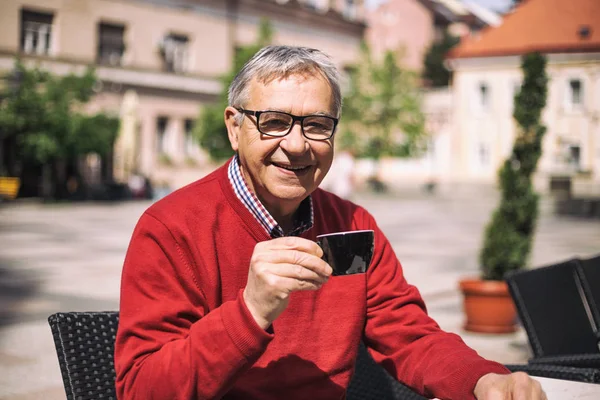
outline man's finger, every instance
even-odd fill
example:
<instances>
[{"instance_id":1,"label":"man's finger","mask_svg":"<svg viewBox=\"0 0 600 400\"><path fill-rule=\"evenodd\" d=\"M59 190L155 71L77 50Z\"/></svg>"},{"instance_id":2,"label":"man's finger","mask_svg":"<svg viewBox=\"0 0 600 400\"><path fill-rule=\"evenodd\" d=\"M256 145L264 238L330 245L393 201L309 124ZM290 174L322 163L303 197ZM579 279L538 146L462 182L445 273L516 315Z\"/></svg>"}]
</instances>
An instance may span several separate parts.
<instances>
[{"instance_id":1,"label":"man's finger","mask_svg":"<svg viewBox=\"0 0 600 400\"><path fill-rule=\"evenodd\" d=\"M327 276L321 275L310 269L297 264L283 263L273 264L271 272L279 276L301 280L309 280L321 283L325 283L328 279Z\"/></svg>"},{"instance_id":2,"label":"man's finger","mask_svg":"<svg viewBox=\"0 0 600 400\"><path fill-rule=\"evenodd\" d=\"M485 398L485 400L505 400L506 398L506 393L502 389L497 387L493 387L487 391Z\"/></svg>"},{"instance_id":3,"label":"man's finger","mask_svg":"<svg viewBox=\"0 0 600 400\"><path fill-rule=\"evenodd\" d=\"M270 251L261 253L258 258L262 261L269 264L295 264L311 270L320 275L327 277L331 276L332 270L331 268L327 263L317 256L298 250L272 250Z\"/></svg>"},{"instance_id":4,"label":"man's finger","mask_svg":"<svg viewBox=\"0 0 600 400\"><path fill-rule=\"evenodd\" d=\"M513 394L512 399L517 400L533 400L531 399L539 400L541 391L537 382L533 380L526 374L522 372L512 374L513 385L512 394Z\"/></svg>"},{"instance_id":5,"label":"man's finger","mask_svg":"<svg viewBox=\"0 0 600 400\"><path fill-rule=\"evenodd\" d=\"M299 279L291 278L287 277L277 276L274 282L274 284L278 289L282 293L287 294L298 291L317 290L321 288L322 284L323 283L311 280Z\"/></svg>"},{"instance_id":6,"label":"man's finger","mask_svg":"<svg viewBox=\"0 0 600 400\"><path fill-rule=\"evenodd\" d=\"M288 237L283 237L270 240L262 243L270 250L296 250L306 252L314 255L320 258L323 254L323 252L319 245L315 242L304 238L298 237L290 236Z\"/></svg>"}]
</instances>

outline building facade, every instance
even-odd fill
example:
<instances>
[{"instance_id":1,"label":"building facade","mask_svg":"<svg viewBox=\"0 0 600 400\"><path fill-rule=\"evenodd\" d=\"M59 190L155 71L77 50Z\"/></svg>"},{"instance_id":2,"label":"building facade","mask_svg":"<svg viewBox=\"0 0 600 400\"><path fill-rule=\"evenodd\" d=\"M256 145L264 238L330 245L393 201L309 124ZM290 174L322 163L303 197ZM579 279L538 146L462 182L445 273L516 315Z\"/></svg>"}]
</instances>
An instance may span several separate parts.
<instances>
[{"instance_id":1,"label":"building facade","mask_svg":"<svg viewBox=\"0 0 600 400\"><path fill-rule=\"evenodd\" d=\"M256 41L260 19L269 19L274 31L273 44L303 45L318 48L329 54L340 67L356 61L365 26L363 19L363 2L355 0L225 0L3 0L0 4L0 71L10 71L18 55L26 64L37 65L56 74L79 73L90 65L95 66L98 78L96 95L89 105L90 111L104 111L134 120L126 125L134 129L132 141L135 151L133 170L156 181L168 181L176 187L196 179L208 159L192 137L193 126L201 107L214 101L222 88L218 78L230 70L236 48Z\"/></svg>"},{"instance_id":2,"label":"building facade","mask_svg":"<svg viewBox=\"0 0 600 400\"><path fill-rule=\"evenodd\" d=\"M422 69L424 57L431 44L442 39L444 32L447 31L454 36L461 37L475 35L485 27L499 23L500 18L497 14L482 7L458 0L387 0L373 10L367 12L366 17L368 25L366 33L366 40L375 55L381 55L389 50L396 52L401 55L401 61L407 68L419 71Z\"/></svg>"},{"instance_id":3,"label":"building facade","mask_svg":"<svg viewBox=\"0 0 600 400\"><path fill-rule=\"evenodd\" d=\"M519 91L522 78L519 56L506 56L500 58L461 60L455 61L454 98L456 102L455 113L455 132L453 170L458 179L482 179L488 181L495 179L496 172L511 151L517 128L512 116L514 95ZM553 175L588 175L600 181L600 127L598 123L600 107L600 53L571 53L567 54L549 54L547 69L549 77L547 103L543 113L543 121L547 128L543 144L543 153L538 165L538 173L546 177ZM494 63L494 68L490 69L487 63Z\"/></svg>"},{"instance_id":4,"label":"building facade","mask_svg":"<svg viewBox=\"0 0 600 400\"><path fill-rule=\"evenodd\" d=\"M594 0L575 0L569 4L556 0L531 0L524 2L505 18L502 25L484 32L478 40L466 41L453 50L449 63L454 71L453 90L453 113L452 170L454 179L494 182L497 171L511 151L517 128L512 116L514 96L520 89L522 74L520 67L521 56L533 50L547 55L548 92L546 108L543 113L543 122L547 128L543 144L543 153L538 165L537 179L544 187L552 176L571 176L576 182L589 183L589 190L600 191L600 126L600 3Z\"/></svg>"}]
</instances>

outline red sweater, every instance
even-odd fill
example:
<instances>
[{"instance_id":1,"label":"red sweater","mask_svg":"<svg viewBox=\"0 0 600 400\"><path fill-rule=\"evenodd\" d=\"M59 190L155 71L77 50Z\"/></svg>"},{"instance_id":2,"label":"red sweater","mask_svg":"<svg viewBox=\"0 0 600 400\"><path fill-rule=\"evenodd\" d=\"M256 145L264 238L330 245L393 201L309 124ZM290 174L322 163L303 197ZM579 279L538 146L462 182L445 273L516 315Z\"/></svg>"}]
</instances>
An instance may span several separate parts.
<instances>
[{"instance_id":1,"label":"red sweater","mask_svg":"<svg viewBox=\"0 0 600 400\"><path fill-rule=\"evenodd\" d=\"M363 336L372 356L392 374L419 392L441 398L471 399L474 386L481 376L489 372L508 373L502 365L482 359L456 335L443 332L427 314L418 290L407 283L393 249L369 213L362 208L319 189L313 193L314 226L301 236L315 241L317 234L364 229L375 230L375 253L367 274L332 277L319 291L293 292L288 307L272 324L272 333L264 331L253 320L241 295L247 281L249 261L255 245L271 238L234 194L225 167L157 202L144 213L134 231L123 268L119 325L115 351L116 385L119 399L326 399L343 399L353 371L359 341Z\"/></svg>"}]
</instances>

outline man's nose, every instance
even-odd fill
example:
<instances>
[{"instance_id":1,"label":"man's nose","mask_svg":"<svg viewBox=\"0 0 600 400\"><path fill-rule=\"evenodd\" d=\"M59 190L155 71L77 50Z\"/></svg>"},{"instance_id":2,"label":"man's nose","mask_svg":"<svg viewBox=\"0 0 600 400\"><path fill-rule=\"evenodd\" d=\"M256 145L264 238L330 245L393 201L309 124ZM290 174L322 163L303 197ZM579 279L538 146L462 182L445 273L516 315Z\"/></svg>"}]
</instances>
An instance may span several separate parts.
<instances>
[{"instance_id":1,"label":"man's nose","mask_svg":"<svg viewBox=\"0 0 600 400\"><path fill-rule=\"evenodd\" d=\"M302 154L308 149L308 145L307 140L302 133L302 129L300 121L295 121L289 134L284 137L280 144L283 149L290 153Z\"/></svg>"}]
</instances>

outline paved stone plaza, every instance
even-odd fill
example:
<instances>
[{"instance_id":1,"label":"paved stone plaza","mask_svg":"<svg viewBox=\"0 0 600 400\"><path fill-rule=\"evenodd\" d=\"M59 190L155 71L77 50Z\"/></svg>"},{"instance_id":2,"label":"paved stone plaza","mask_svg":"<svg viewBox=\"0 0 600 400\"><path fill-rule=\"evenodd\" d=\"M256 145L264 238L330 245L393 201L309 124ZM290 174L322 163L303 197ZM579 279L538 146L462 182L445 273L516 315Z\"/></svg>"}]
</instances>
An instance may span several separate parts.
<instances>
[{"instance_id":1,"label":"paved stone plaza","mask_svg":"<svg viewBox=\"0 0 600 400\"><path fill-rule=\"evenodd\" d=\"M120 271L130 235L139 216L150 203L136 202L117 204L71 204L43 205L26 201L0 205L0 400L45 399L50 400L65 398L51 334L46 320L50 314L60 311L116 310L118 306ZM484 226L496 204L497 194L488 188L471 188L459 192L441 191L435 195L428 195L415 189L405 191L401 194L380 196L369 194L357 195L355 200L373 213L390 240L403 265L408 280L420 288L431 314L443 328L458 333L483 356L505 363L525 362L528 357L527 340L522 330L516 334L496 336L471 334L462 331L461 299L456 287L459 277L477 275L477 255ZM532 258L532 265L544 265L575 256L588 256L600 252L600 222L561 218L552 214L550 200L544 198Z\"/></svg>"}]
</instances>

